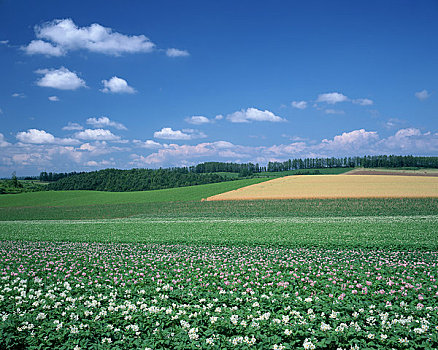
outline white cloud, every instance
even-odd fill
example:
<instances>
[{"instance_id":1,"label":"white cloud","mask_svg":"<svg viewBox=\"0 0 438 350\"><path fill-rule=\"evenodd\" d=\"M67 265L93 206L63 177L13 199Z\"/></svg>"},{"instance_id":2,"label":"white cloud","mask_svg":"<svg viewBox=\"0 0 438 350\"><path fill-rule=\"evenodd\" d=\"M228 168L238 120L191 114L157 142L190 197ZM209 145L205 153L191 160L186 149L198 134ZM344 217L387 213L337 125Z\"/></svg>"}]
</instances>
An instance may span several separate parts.
<instances>
[{"instance_id":1,"label":"white cloud","mask_svg":"<svg viewBox=\"0 0 438 350\"><path fill-rule=\"evenodd\" d=\"M102 116L104 117L96 118L88 118L86 121L87 124L92 125L92 126L97 128L108 127L113 127L120 130L127 130L127 129L123 124L113 121L111 121L108 117Z\"/></svg>"},{"instance_id":2,"label":"white cloud","mask_svg":"<svg viewBox=\"0 0 438 350\"><path fill-rule=\"evenodd\" d=\"M89 143L86 143L82 144L79 148L79 150L82 150L91 152L95 150L96 150L96 146L94 146Z\"/></svg>"},{"instance_id":3,"label":"white cloud","mask_svg":"<svg viewBox=\"0 0 438 350\"><path fill-rule=\"evenodd\" d=\"M55 142L55 137L51 134L43 130L34 129L30 129L26 132L20 132L16 134L16 138L20 141L24 143L40 144L53 143Z\"/></svg>"},{"instance_id":4,"label":"white cloud","mask_svg":"<svg viewBox=\"0 0 438 350\"><path fill-rule=\"evenodd\" d=\"M115 162L114 161L110 161L106 160L96 161L92 160L92 161L85 162L85 166L95 167L110 166L114 166L115 164Z\"/></svg>"},{"instance_id":5,"label":"white cloud","mask_svg":"<svg viewBox=\"0 0 438 350\"><path fill-rule=\"evenodd\" d=\"M48 56L55 56L57 57L65 55L65 51L62 47L53 45L50 43L45 41L39 40L33 40L26 46L21 48L29 55L38 54L42 54Z\"/></svg>"},{"instance_id":6,"label":"white cloud","mask_svg":"<svg viewBox=\"0 0 438 350\"><path fill-rule=\"evenodd\" d=\"M404 128L406 129L402 129L398 130L394 136L397 138L400 138L413 136L417 136L421 135L421 131L419 129L415 128Z\"/></svg>"},{"instance_id":7,"label":"white cloud","mask_svg":"<svg viewBox=\"0 0 438 350\"><path fill-rule=\"evenodd\" d=\"M197 145L183 145L171 144L164 148L158 150L158 151L147 156L143 156L135 154L131 155L132 162L129 164L139 166L144 165L159 164L168 161L184 161L188 159L193 159L203 157L223 156L226 157L225 153L229 153L230 149L235 146L233 144L225 141L217 141L219 142L201 143Z\"/></svg>"},{"instance_id":8,"label":"white cloud","mask_svg":"<svg viewBox=\"0 0 438 350\"><path fill-rule=\"evenodd\" d=\"M154 137L159 139L178 140L189 140L199 138L205 138L206 136L203 132L199 132L198 130L191 129L175 130L166 127L161 129L162 130L154 132Z\"/></svg>"},{"instance_id":9,"label":"white cloud","mask_svg":"<svg viewBox=\"0 0 438 350\"><path fill-rule=\"evenodd\" d=\"M17 98L24 98L27 96L23 93L14 93L13 92L12 97Z\"/></svg>"},{"instance_id":10,"label":"white cloud","mask_svg":"<svg viewBox=\"0 0 438 350\"><path fill-rule=\"evenodd\" d=\"M431 96L431 94L426 90L421 90L423 91L416 92L415 95L418 99L422 101L425 100Z\"/></svg>"},{"instance_id":11,"label":"white cloud","mask_svg":"<svg viewBox=\"0 0 438 350\"><path fill-rule=\"evenodd\" d=\"M237 111L231 114L227 115L227 119L234 123L245 123L253 121L259 121L278 122L282 122L287 121L268 110L262 111L255 108L247 108L246 110L242 109L241 111Z\"/></svg>"},{"instance_id":12,"label":"white cloud","mask_svg":"<svg viewBox=\"0 0 438 350\"><path fill-rule=\"evenodd\" d=\"M45 75L36 82L38 86L45 87L49 87L62 90L75 90L82 87L86 87L85 81L78 77L76 73L70 71L64 67L59 68L61 69L41 69L36 71L36 73Z\"/></svg>"},{"instance_id":13,"label":"white cloud","mask_svg":"<svg viewBox=\"0 0 438 350\"><path fill-rule=\"evenodd\" d=\"M215 116L215 120L221 120L225 117L224 116L220 114Z\"/></svg>"},{"instance_id":14,"label":"white cloud","mask_svg":"<svg viewBox=\"0 0 438 350\"><path fill-rule=\"evenodd\" d=\"M315 148L324 151L332 151L341 152L343 151L349 153L353 151L359 152L363 152L369 145L379 140L379 136L377 132L371 131L367 131L364 129L360 129L358 130L354 130L350 132L345 132L340 135L336 135L332 140L325 139Z\"/></svg>"},{"instance_id":15,"label":"white cloud","mask_svg":"<svg viewBox=\"0 0 438 350\"><path fill-rule=\"evenodd\" d=\"M341 115L339 114L344 114L346 113L342 110L328 109L326 109L325 112L327 114L336 114Z\"/></svg>"},{"instance_id":16,"label":"white cloud","mask_svg":"<svg viewBox=\"0 0 438 350\"><path fill-rule=\"evenodd\" d=\"M361 98L357 99L353 99L352 102L352 103L361 105L362 106L373 105L373 101L369 99L365 98Z\"/></svg>"},{"instance_id":17,"label":"white cloud","mask_svg":"<svg viewBox=\"0 0 438 350\"><path fill-rule=\"evenodd\" d=\"M348 101L348 97L344 95L341 93L335 92L331 92L333 93L326 93L318 95L316 102L324 102L330 104L334 104L340 102Z\"/></svg>"},{"instance_id":18,"label":"white cloud","mask_svg":"<svg viewBox=\"0 0 438 350\"><path fill-rule=\"evenodd\" d=\"M9 42L9 40L2 40L1 39L0 44L5 45L7 45Z\"/></svg>"},{"instance_id":19,"label":"white cloud","mask_svg":"<svg viewBox=\"0 0 438 350\"><path fill-rule=\"evenodd\" d=\"M430 132L421 133L420 129L414 128L399 129L394 135L381 141L378 145L379 149L389 153L412 154L430 154L435 155L438 151L438 134L433 134Z\"/></svg>"},{"instance_id":20,"label":"white cloud","mask_svg":"<svg viewBox=\"0 0 438 350\"><path fill-rule=\"evenodd\" d=\"M3 134L1 132L0 134L0 147L6 147L11 145L10 143L6 141Z\"/></svg>"},{"instance_id":21,"label":"white cloud","mask_svg":"<svg viewBox=\"0 0 438 350\"><path fill-rule=\"evenodd\" d=\"M133 143L138 147L140 147L148 149L156 149L161 148L164 146L159 143L152 140L147 140L143 142L144 141L138 140L133 140Z\"/></svg>"},{"instance_id":22,"label":"white cloud","mask_svg":"<svg viewBox=\"0 0 438 350\"><path fill-rule=\"evenodd\" d=\"M75 139L71 138L57 138L52 135L44 130L33 129L29 129L25 132L18 132L15 137L21 142L27 144L54 144L71 145L76 145L79 141Z\"/></svg>"},{"instance_id":23,"label":"white cloud","mask_svg":"<svg viewBox=\"0 0 438 350\"><path fill-rule=\"evenodd\" d=\"M77 130L82 130L83 128L80 124L76 123L68 122L68 125L63 127L62 130L68 130L66 131Z\"/></svg>"},{"instance_id":24,"label":"white cloud","mask_svg":"<svg viewBox=\"0 0 438 350\"><path fill-rule=\"evenodd\" d=\"M102 80L102 82L104 86L105 87L99 91L101 91L105 93L125 93L132 94L136 92L136 90L130 86L128 85L127 81L123 79L116 76L114 76L109 80Z\"/></svg>"},{"instance_id":25,"label":"white cloud","mask_svg":"<svg viewBox=\"0 0 438 350\"><path fill-rule=\"evenodd\" d=\"M64 54L68 51L81 49L89 51L117 56L126 53L150 52L154 50L155 44L143 35L126 35L116 32L109 28L96 23L92 24L87 27L79 27L74 23L72 19L57 19L35 27L35 34L38 39L31 42L31 43L23 49L30 54L41 54L58 56Z\"/></svg>"},{"instance_id":26,"label":"white cloud","mask_svg":"<svg viewBox=\"0 0 438 350\"><path fill-rule=\"evenodd\" d=\"M199 125L203 124L207 124L212 122L211 120L204 116L192 116L186 118L185 121L191 124Z\"/></svg>"},{"instance_id":27,"label":"white cloud","mask_svg":"<svg viewBox=\"0 0 438 350\"><path fill-rule=\"evenodd\" d=\"M120 136L114 135L110 130L102 129L86 129L83 131L77 132L75 135L76 138L84 140L89 140L108 141L113 141L120 140Z\"/></svg>"},{"instance_id":28,"label":"white cloud","mask_svg":"<svg viewBox=\"0 0 438 350\"><path fill-rule=\"evenodd\" d=\"M305 109L307 106L307 102L305 101L294 101L291 103L292 107L299 109Z\"/></svg>"},{"instance_id":29,"label":"white cloud","mask_svg":"<svg viewBox=\"0 0 438 350\"><path fill-rule=\"evenodd\" d=\"M61 100L57 97L59 96L50 96L48 97L49 101L56 102Z\"/></svg>"},{"instance_id":30,"label":"white cloud","mask_svg":"<svg viewBox=\"0 0 438 350\"><path fill-rule=\"evenodd\" d=\"M175 48L170 48L166 50L166 55L170 57L186 57L190 55L188 51L184 50L180 50Z\"/></svg>"}]
</instances>

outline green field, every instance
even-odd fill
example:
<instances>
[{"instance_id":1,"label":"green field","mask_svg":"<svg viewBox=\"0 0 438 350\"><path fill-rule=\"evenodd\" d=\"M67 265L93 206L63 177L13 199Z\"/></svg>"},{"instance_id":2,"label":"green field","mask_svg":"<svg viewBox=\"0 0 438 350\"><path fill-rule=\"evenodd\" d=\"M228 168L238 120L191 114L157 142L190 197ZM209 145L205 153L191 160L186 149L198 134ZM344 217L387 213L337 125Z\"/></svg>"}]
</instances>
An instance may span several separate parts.
<instances>
[{"instance_id":1,"label":"green field","mask_svg":"<svg viewBox=\"0 0 438 350\"><path fill-rule=\"evenodd\" d=\"M279 349L433 349L438 347L438 331L436 262L438 258L438 198L289 200L213 202L201 201L205 197L266 179L246 179L223 183L155 191L127 193L90 192L82 191L30 193L0 196L0 348L9 349Z\"/></svg>"},{"instance_id":2,"label":"green field","mask_svg":"<svg viewBox=\"0 0 438 350\"><path fill-rule=\"evenodd\" d=\"M438 216L434 216L396 216L390 217L382 216L372 217L368 216L352 218L344 217L322 218L278 218L216 219L212 218L184 219L170 217L150 219L82 220L36 221L0 221L0 240L9 240L95 242L180 244L191 245L259 245L297 247L315 247L334 248L345 247L356 248L438 250Z\"/></svg>"},{"instance_id":3,"label":"green field","mask_svg":"<svg viewBox=\"0 0 438 350\"><path fill-rule=\"evenodd\" d=\"M18 195L6 195L0 196L0 208L5 207L31 207L54 206L67 206L90 205L99 204L97 205L135 203L167 202L174 201L198 201L212 195L229 191L242 187L266 181L266 179L244 179L234 181L194 186L182 187L169 189L135 192L113 192L91 191L47 191L35 193L25 193Z\"/></svg>"}]
</instances>

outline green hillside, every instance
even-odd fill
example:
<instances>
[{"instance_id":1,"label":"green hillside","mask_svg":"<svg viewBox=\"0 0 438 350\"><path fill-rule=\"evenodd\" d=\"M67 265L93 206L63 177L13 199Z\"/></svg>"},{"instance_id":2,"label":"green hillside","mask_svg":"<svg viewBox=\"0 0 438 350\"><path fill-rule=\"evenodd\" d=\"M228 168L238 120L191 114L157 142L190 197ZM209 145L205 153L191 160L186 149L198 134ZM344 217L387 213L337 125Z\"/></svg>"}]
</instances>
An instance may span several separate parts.
<instances>
[{"instance_id":1,"label":"green hillside","mask_svg":"<svg viewBox=\"0 0 438 350\"><path fill-rule=\"evenodd\" d=\"M217 194L237 189L238 188L262 182L269 179L254 178L218 183L159 190L134 192L113 192L91 191L50 191L26 193L10 195L2 195L0 198L0 207L43 207L66 206L102 205L109 204L138 203L167 202L178 201L199 201L204 198Z\"/></svg>"}]
</instances>

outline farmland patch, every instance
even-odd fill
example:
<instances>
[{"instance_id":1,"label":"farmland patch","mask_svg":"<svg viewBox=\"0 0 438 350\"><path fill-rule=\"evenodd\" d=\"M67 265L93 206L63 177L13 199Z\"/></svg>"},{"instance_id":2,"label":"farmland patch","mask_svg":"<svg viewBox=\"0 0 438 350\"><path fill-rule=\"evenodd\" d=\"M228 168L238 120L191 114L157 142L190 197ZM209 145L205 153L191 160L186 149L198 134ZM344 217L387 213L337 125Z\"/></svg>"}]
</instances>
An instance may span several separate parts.
<instances>
[{"instance_id":1,"label":"farmland patch","mask_svg":"<svg viewBox=\"0 0 438 350\"><path fill-rule=\"evenodd\" d=\"M310 175L306 176L289 176L268 181L260 184L252 185L210 197L207 199L211 201L218 200L242 200L304 198L396 198L419 197L438 197L438 177L430 177L412 176L408 177L383 175L379 176L367 175L358 175L354 176L344 175Z\"/></svg>"}]
</instances>

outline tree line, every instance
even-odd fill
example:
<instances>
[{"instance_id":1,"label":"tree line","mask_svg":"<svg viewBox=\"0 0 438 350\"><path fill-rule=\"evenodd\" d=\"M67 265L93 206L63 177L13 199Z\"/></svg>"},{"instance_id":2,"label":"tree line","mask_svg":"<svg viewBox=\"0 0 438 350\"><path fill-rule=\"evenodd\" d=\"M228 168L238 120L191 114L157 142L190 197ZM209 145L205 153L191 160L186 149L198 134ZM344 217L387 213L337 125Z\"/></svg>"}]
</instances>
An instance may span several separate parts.
<instances>
[{"instance_id":1,"label":"tree line","mask_svg":"<svg viewBox=\"0 0 438 350\"><path fill-rule=\"evenodd\" d=\"M61 179L66 177L84 173L86 172L79 172L59 173L54 173L50 172L48 173L44 171L45 172L41 172L39 176L39 180L43 182L50 182L57 181Z\"/></svg>"},{"instance_id":2,"label":"tree line","mask_svg":"<svg viewBox=\"0 0 438 350\"><path fill-rule=\"evenodd\" d=\"M47 190L86 190L109 191L119 192L132 191L141 191L162 189L214 183L230 180L215 173L197 174L199 173L189 172L187 168L174 168L172 169L133 169L129 170L109 169L71 175L62 178L55 182L51 183L47 186Z\"/></svg>"},{"instance_id":3,"label":"tree line","mask_svg":"<svg viewBox=\"0 0 438 350\"><path fill-rule=\"evenodd\" d=\"M386 155L376 155L378 156L350 157L313 158L297 159L290 159L284 162L268 162L267 171L272 172L303 169L328 168L356 167L375 168L381 167L386 168L401 168L406 167L429 168L438 168L438 157L426 157L407 155L408 156Z\"/></svg>"},{"instance_id":4,"label":"tree line","mask_svg":"<svg viewBox=\"0 0 438 350\"><path fill-rule=\"evenodd\" d=\"M388 168L401 168L406 167L429 168L438 168L438 157L424 157L408 155L409 156L385 155L380 155L376 156L351 157L311 158L300 158L292 159L282 162L269 162L266 167L258 164L248 163L236 163L208 162L199 164L195 166L189 167L189 170L197 173L222 172L233 172L248 175L256 173L269 172L275 172L292 170L309 169L334 168L356 167L375 168L381 167Z\"/></svg>"},{"instance_id":5,"label":"tree line","mask_svg":"<svg viewBox=\"0 0 438 350\"><path fill-rule=\"evenodd\" d=\"M230 178L216 173L224 172L238 173L240 177L252 176L260 173L310 169L352 167L379 168L377 167L394 168L412 167L421 168L438 168L438 157L431 157L384 155L379 156L318 158L292 159L282 162L270 162L265 166L249 163L204 162L194 166L159 169L133 169L129 170L109 169L87 172L53 173L42 172L38 178L42 181L52 182L47 186L47 190L89 190L112 191L143 191L221 182L231 180Z\"/></svg>"}]
</instances>

